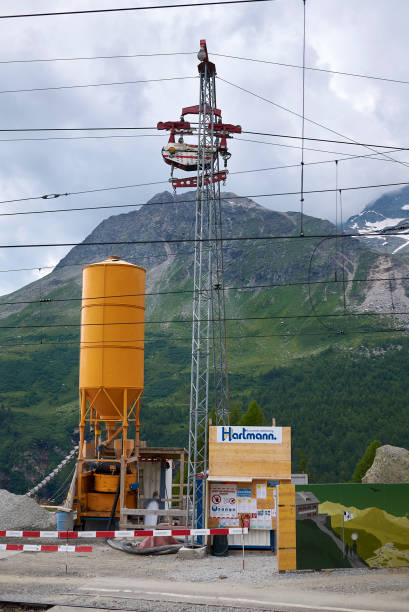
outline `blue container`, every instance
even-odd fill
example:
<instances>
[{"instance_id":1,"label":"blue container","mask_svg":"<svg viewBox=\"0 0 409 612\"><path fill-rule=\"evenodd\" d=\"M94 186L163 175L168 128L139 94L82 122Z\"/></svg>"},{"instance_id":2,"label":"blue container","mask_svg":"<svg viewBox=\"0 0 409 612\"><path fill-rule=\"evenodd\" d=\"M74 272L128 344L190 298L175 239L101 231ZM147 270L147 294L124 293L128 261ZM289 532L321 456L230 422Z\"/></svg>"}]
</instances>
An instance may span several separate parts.
<instances>
[{"instance_id":1,"label":"blue container","mask_svg":"<svg viewBox=\"0 0 409 612\"><path fill-rule=\"evenodd\" d=\"M57 530L60 531L71 531L73 528L73 513L71 512L58 511L56 512L57 522Z\"/></svg>"}]
</instances>

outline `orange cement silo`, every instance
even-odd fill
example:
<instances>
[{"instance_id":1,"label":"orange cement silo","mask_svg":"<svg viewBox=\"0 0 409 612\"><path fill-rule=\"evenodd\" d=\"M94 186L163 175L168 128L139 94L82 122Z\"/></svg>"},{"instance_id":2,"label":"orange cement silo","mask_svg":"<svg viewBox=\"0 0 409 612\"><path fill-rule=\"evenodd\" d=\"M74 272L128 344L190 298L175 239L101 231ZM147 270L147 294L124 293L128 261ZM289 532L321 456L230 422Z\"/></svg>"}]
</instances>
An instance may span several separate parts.
<instances>
[{"instance_id":1,"label":"orange cement silo","mask_svg":"<svg viewBox=\"0 0 409 612\"><path fill-rule=\"evenodd\" d=\"M92 407L98 417L111 431L113 423L126 420L126 415L130 407L142 397L144 383L144 327L146 270L113 257L105 261L87 266L83 270L83 287L81 329L80 375L79 385L82 401Z\"/></svg>"},{"instance_id":2,"label":"orange cement silo","mask_svg":"<svg viewBox=\"0 0 409 612\"><path fill-rule=\"evenodd\" d=\"M78 468L78 490L79 512L85 516L106 515L112 501L118 478L121 473L121 504L135 504L126 497L131 494L128 481L135 480L134 473L139 453L139 414L144 385L144 329L145 307L145 270L113 256L107 260L84 267L81 318L80 366L79 381L81 416L80 421L80 442ZM135 423L135 436L128 440L128 428L131 423ZM132 468L130 473L129 460Z\"/></svg>"}]
</instances>

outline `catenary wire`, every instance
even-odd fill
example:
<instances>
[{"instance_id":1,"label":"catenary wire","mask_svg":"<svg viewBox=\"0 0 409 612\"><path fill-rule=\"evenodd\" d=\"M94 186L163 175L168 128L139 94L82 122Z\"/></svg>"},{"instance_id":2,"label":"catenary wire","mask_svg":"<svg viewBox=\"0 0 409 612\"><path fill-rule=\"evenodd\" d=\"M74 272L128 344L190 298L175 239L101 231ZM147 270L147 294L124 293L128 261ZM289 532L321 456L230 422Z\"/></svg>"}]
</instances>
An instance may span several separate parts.
<instances>
[{"instance_id":1,"label":"catenary wire","mask_svg":"<svg viewBox=\"0 0 409 612\"><path fill-rule=\"evenodd\" d=\"M273 2L276 0L216 0L212 1L193 3L186 3L162 5L112 8L93 9L66 11L16 14L0 15L0 20L14 19L19 18L24 18L56 16L67 16L104 13L120 12L143 11L161 9L183 8L201 6L229 5L255 3L266 2Z\"/></svg>"},{"instance_id":2,"label":"catenary wire","mask_svg":"<svg viewBox=\"0 0 409 612\"><path fill-rule=\"evenodd\" d=\"M96 83L91 84L91 83L72 85L60 86L54 86L20 89L12 89L0 90L0 94L38 92L61 90L66 90L82 88L90 88L112 86L136 84L151 83L186 80L191 79L197 79L197 76L184 76L180 77L173 77L152 79L121 81L112 82Z\"/></svg>"},{"instance_id":3,"label":"catenary wire","mask_svg":"<svg viewBox=\"0 0 409 612\"><path fill-rule=\"evenodd\" d=\"M334 238L340 234L309 234L302 236L298 234L288 235L250 236L226 236L222 238L207 238L203 239L187 238L163 239L116 241L74 242L56 243L36 243L4 244L0 245L0 249L36 248L55 247L71 247L78 246L82 247L97 246L143 245L148 244L177 244L201 242L205 243L210 242L233 242L283 240L306 239ZM372 231L364 233L355 233L343 234L342 238L380 237L385 235L384 231ZM408 235L396 230L402 229L409 230L409 225L403 225L392 229L395 231L388 231L388 236L395 236Z\"/></svg>"},{"instance_id":4,"label":"catenary wire","mask_svg":"<svg viewBox=\"0 0 409 612\"><path fill-rule=\"evenodd\" d=\"M139 184L122 185L103 188L96 188L85 190L61 193L53 193L14 199L0 201L0 204L23 202L24 201L46 199L55 199L63 196L80 195L99 192L120 190L124 189L165 184L169 184L169 180L157 181ZM344 156L336 161L347 161L357 159L369 159L377 161L394 161L392 160L385 160L375 156L379 153L373 153L362 155L354 155L346 153L317 149L313 149L305 147L306 150ZM229 175L233 175L258 172L278 170L299 167L300 163L264 168L229 172ZM274 146L299 149L300 147L290 145L280 144L258 141L250 141ZM316 165L328 163L332 163L334 159L322 160L312 162L307 162L303 165ZM77 138L110 138L102 136L103 137L74 137ZM139 137L137 136L118 136L118 138L125 137ZM239 139L247 141L249 139ZM17 139L21 141L26 139ZM37 141L42 139L33 139ZM140 205L142 206L146 204L146 203ZM0 139L0 142L4 141Z\"/></svg>"},{"instance_id":5,"label":"catenary wire","mask_svg":"<svg viewBox=\"0 0 409 612\"><path fill-rule=\"evenodd\" d=\"M156 126L141 127L125 126L98 127L60 128L56 127L38 128L0 128L0 133L40 132L79 132L86 131L124 131L147 130L157 130ZM391 151L400 151L409 150L409 146L387 145L361 142L354 140L353 141L328 139L304 136L304 139L309 141L330 143L333 144L342 144L350 146L361 146L367 148L371 147L376 148L384 148ZM281 138L300 140L301 136L266 132L242 130L241 134L257 135ZM282 108L289 112L294 112L284 107ZM324 129L330 130L329 127ZM256 96L258 94L251 94ZM241 140L239 137L237 140ZM380 154L380 152L375 153Z\"/></svg>"},{"instance_id":6,"label":"catenary wire","mask_svg":"<svg viewBox=\"0 0 409 612\"><path fill-rule=\"evenodd\" d=\"M94 327L103 328L115 326L161 325L168 324L192 324L193 319L164 319L162 320L148 320L124 322L125 321L109 322L85 323L52 323L36 324L0 325L0 331L6 329L16 329L20 330L29 329L74 328L85 328ZM294 320L339 318L352 317L372 317L393 316L398 315L405 316L409 316L409 311L398 311L394 310L391 312L387 311L371 312L348 312L324 314L322 313L317 314L293 315L245 316L247 317L227 317L223 320L227 322L261 321L280 320ZM130 338L124 341L135 342L140 340ZM196 320L203 322L207 322L208 318ZM210 322L217 322L219 319L209 319ZM110 338L107 342L113 342ZM86 340L82 341L87 344Z\"/></svg>"},{"instance_id":7,"label":"catenary wire","mask_svg":"<svg viewBox=\"0 0 409 612\"><path fill-rule=\"evenodd\" d=\"M15 64L45 63L56 62L83 61L103 60L114 59L130 59L142 57L146 58L153 57L185 56L190 55L196 55L196 51L184 52L165 52L143 53L122 54L91 56L64 57L23 59L0 60L0 65ZM311 66L305 66L305 70L324 73L365 79L382 81L399 84L409 85L409 81L390 77L361 73L350 72L320 68ZM263 59L238 56L215 52L210 52L212 56L251 62L302 70L303 66L296 64Z\"/></svg>"},{"instance_id":8,"label":"catenary wire","mask_svg":"<svg viewBox=\"0 0 409 612\"><path fill-rule=\"evenodd\" d=\"M382 81L399 84L409 85L409 81L387 77L361 73L357 73L334 70L309 66L305 66L305 70L343 76ZM303 70L303 65L267 60L238 56L212 52L211 55L231 59L235 59L245 61L291 68Z\"/></svg>"},{"instance_id":9,"label":"catenary wire","mask_svg":"<svg viewBox=\"0 0 409 612\"><path fill-rule=\"evenodd\" d=\"M113 204L82 207L73 207L62 209L54 209L27 211L17 211L0 213L0 216L12 216L42 214L49 214L65 212L123 208L133 208L147 206L175 206L183 203L194 204L196 199L189 200L165 201L154 202L119 204ZM403 186L409 185L408 181L400 182L344 187L341 191L352 191L368 189ZM235 196L231 199L244 199L270 197L278 197L300 195L300 191L282 192L262 194L251 194L244 196ZM334 188L325 188L327 189L304 190L303 194L309 194L330 193L334 192ZM50 199L71 194L65 194L51 194L47 197L27 198L27 200L32 199ZM44 246L76 246L78 243L60 243L62 244L41 245ZM17 245L0 245L0 248L9 248L19 246ZM121 242L113 242L109 244L124 244ZM156 242L173 242L171 241L159 240ZM13 200L15 202L21 200ZM6 201L1 203L9 203ZM369 233L366 235L373 235Z\"/></svg>"},{"instance_id":10,"label":"catenary wire","mask_svg":"<svg viewBox=\"0 0 409 612\"><path fill-rule=\"evenodd\" d=\"M278 337L285 338L316 336L323 336L332 337L353 335L360 334L368 335L386 333L406 333L409 331L406 325L398 328L383 328L370 330L366 329L356 330L332 330L328 331L316 330L309 332L300 332L277 334L241 335L229 335L227 340L258 339ZM17 349L21 347L32 346L38 347L43 346L70 345L81 346L81 342L77 340L66 340L46 342L42 341L32 342L16 343L15 338L11 338L12 342L5 344L0 344L0 347L7 348ZM144 338L143 343L163 343L163 337L158 337L154 339L148 339ZM191 336L187 337L172 337L172 342L182 341L187 343L191 342ZM129 340L111 340L116 343L129 342ZM88 342L85 344L92 344L92 342ZM138 342L143 340L134 340Z\"/></svg>"},{"instance_id":11,"label":"catenary wire","mask_svg":"<svg viewBox=\"0 0 409 612\"><path fill-rule=\"evenodd\" d=\"M303 33L302 56L303 67L302 72L302 103L301 126L301 147L300 180L300 234L303 234L304 203L304 175L305 131L305 67L306 45L306 0L303 0Z\"/></svg>"},{"instance_id":12,"label":"catenary wire","mask_svg":"<svg viewBox=\"0 0 409 612\"><path fill-rule=\"evenodd\" d=\"M0 60L0 65L6 64L18 64L50 62L79 61L99 60L110 59L130 59L140 57L148 58L149 57L164 57L171 56L192 55L196 55L197 51L192 51L190 52L167 52L146 53L124 54L111 55L93 56L86 56L47 58L24 59L6 60Z\"/></svg>"},{"instance_id":13,"label":"catenary wire","mask_svg":"<svg viewBox=\"0 0 409 612\"><path fill-rule=\"evenodd\" d=\"M282 110L298 117L303 117L295 111L266 98L241 86L226 80L218 76L217 78L221 81L231 86L247 93ZM357 141L323 124L304 116L304 120L311 124L319 127L336 135L347 139L352 143L357 144ZM393 158L383 153L382 155L386 158L392 160L401 165L408 167L409 164ZM370 150L376 152L371 146L365 145L361 145Z\"/></svg>"},{"instance_id":14,"label":"catenary wire","mask_svg":"<svg viewBox=\"0 0 409 612\"><path fill-rule=\"evenodd\" d=\"M128 297L136 297L166 295L192 294L193 290L185 289L187 290L172 290L151 292L108 295L103 296L85 297L56 298L46 297L41 299L35 300L2 301L0 296L0 307L8 305L37 304L42 303L54 304L52 303L78 302L84 299L88 300L103 299L110 299ZM324 280L308 280L289 283L277 283L253 285L223 286L224 291L234 290L239 291L257 291L261 289L270 289L294 287L298 287L308 285L325 285L337 283L343 283L343 279L326 279ZM399 280L409 281L409 276L400 276L391 278L387 277L363 278L349 279L344 282L348 283L364 283L387 282ZM82 264L73 264L69 267L88 265L84 263ZM33 268L27 270L37 270L40 268ZM207 290L202 290L201 293L207 293Z\"/></svg>"},{"instance_id":15,"label":"catenary wire","mask_svg":"<svg viewBox=\"0 0 409 612\"><path fill-rule=\"evenodd\" d=\"M60 128L56 127L50 128L0 128L0 133L40 132L60 132L105 131L123 131L146 130L157 130L156 126L141 127L125 126L113 126L109 127L98 127ZM342 144L350 146L361 146L367 148L384 148L391 151L399 150L400 151L409 150L409 147L405 146L377 144L360 142L355 140L338 140L304 136L304 139L309 141L330 143L335 144ZM254 131L242 130L241 134L257 135L300 140L301 136L293 135ZM284 107L282 108L289 112L295 112ZM330 128L323 128L332 131ZM375 151L375 153L380 154L380 152ZM257 96L259 94L251 94Z\"/></svg>"}]
</instances>

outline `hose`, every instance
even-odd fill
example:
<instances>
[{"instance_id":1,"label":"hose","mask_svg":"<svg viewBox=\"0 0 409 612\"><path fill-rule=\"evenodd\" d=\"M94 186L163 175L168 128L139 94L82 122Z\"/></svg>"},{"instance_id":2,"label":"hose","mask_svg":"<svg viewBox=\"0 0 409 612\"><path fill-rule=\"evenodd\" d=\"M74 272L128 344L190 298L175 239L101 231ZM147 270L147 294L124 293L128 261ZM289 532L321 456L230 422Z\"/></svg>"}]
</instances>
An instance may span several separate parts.
<instances>
[{"instance_id":1,"label":"hose","mask_svg":"<svg viewBox=\"0 0 409 612\"><path fill-rule=\"evenodd\" d=\"M153 555L172 554L177 553L179 549L184 545L182 544L175 544L159 546L147 548L142 549L138 547L138 543L134 542L116 542L110 539L107 539L106 542L111 548L132 554L145 555Z\"/></svg>"},{"instance_id":2,"label":"hose","mask_svg":"<svg viewBox=\"0 0 409 612\"><path fill-rule=\"evenodd\" d=\"M110 531L114 518L116 507L118 500L120 492L121 481L121 477L119 474L117 489L115 495L114 500L109 519L107 525L107 531Z\"/></svg>"}]
</instances>

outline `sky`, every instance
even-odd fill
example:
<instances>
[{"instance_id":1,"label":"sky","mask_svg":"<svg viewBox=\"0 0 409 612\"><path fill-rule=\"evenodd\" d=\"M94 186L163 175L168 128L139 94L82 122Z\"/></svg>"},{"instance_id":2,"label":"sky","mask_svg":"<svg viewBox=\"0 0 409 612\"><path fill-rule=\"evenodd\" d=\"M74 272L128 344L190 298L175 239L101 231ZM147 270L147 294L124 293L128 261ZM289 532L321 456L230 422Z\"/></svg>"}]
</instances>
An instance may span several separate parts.
<instances>
[{"instance_id":1,"label":"sky","mask_svg":"<svg viewBox=\"0 0 409 612\"><path fill-rule=\"evenodd\" d=\"M296 65L302 64L303 36L303 0L278 0L258 3L70 16L25 18L0 20L0 128L155 127L158 121L178 120L182 107L198 103L197 53L200 39L206 39L210 57L217 67L217 102L226 123L240 124L245 131L301 136L302 69L223 56L231 56ZM162 162L161 148L167 141L167 135L152 129L142 132L103 132L111 138L95 138L100 132L0 132L0 201L145 183L159 184L79 195L1 204L0 245L39 244L82 241L104 218L131 208L5 216L9 213L143 203L158 192L168 189L169 167ZM407 25L409 18L408 0L306 0L306 67L409 80ZM407 130L409 84L305 70L305 136L313 138L403 146L409 145ZM251 197L268 208L283 211L300 209L300 195L260 197L264 194L300 191L301 140L244 134L230 141L229 177L224 190ZM345 155L372 155L373 149L332 143L305 141L305 191L408 181L409 152L390 152L387 157L345 159ZM0 248L0 294L6 294L46 274L69 249L65 247L18 248ZM172 4L175 0L63 0L2 0L0 15L21 13ZM344 219L355 213L390 188L344 191L342 198ZM304 213L335 221L335 194L305 194ZM193 78L106 86L22 92L8 90L165 79ZM39 62L26 60L148 54L140 57ZM255 172L242 172L288 165L295 167ZM223 79L253 93L243 91Z\"/></svg>"}]
</instances>

